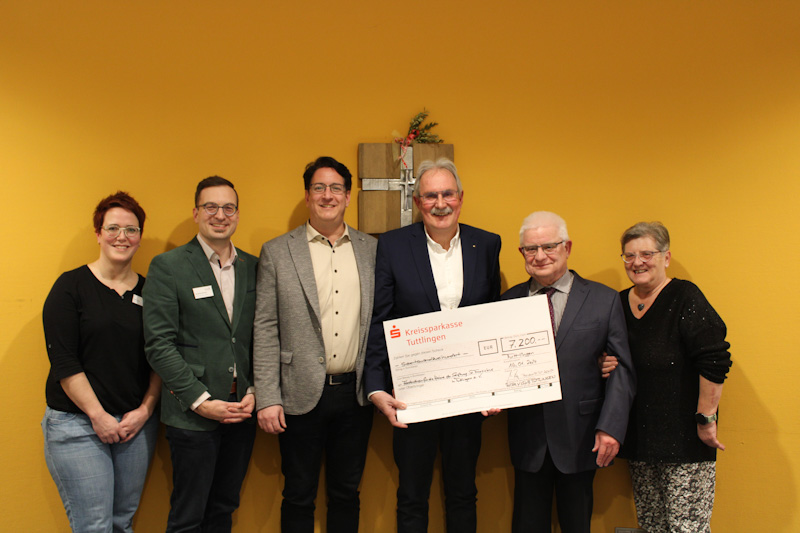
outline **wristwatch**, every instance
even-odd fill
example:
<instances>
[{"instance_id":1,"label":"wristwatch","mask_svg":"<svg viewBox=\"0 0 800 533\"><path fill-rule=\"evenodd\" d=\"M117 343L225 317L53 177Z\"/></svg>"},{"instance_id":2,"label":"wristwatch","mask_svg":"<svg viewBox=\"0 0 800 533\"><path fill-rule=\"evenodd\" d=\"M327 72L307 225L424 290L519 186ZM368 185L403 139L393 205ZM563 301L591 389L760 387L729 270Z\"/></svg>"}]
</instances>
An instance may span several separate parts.
<instances>
[{"instance_id":1,"label":"wristwatch","mask_svg":"<svg viewBox=\"0 0 800 533\"><path fill-rule=\"evenodd\" d=\"M715 412L714 414L709 416L699 412L698 411L695 415L696 424L705 425L709 424L718 420L718 413Z\"/></svg>"}]
</instances>

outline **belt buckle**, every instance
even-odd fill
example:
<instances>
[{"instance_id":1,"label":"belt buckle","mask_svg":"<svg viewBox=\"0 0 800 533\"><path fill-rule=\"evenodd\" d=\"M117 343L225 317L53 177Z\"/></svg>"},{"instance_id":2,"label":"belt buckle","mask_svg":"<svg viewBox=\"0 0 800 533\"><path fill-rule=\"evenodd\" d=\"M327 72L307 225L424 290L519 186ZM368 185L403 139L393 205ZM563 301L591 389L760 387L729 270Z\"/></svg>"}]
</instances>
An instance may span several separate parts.
<instances>
[{"instance_id":1,"label":"belt buckle","mask_svg":"<svg viewBox=\"0 0 800 533\"><path fill-rule=\"evenodd\" d=\"M331 374L327 375L328 380L327 380L329 385L334 386L340 385L344 382L342 380L341 382L342 375L338 374Z\"/></svg>"}]
</instances>

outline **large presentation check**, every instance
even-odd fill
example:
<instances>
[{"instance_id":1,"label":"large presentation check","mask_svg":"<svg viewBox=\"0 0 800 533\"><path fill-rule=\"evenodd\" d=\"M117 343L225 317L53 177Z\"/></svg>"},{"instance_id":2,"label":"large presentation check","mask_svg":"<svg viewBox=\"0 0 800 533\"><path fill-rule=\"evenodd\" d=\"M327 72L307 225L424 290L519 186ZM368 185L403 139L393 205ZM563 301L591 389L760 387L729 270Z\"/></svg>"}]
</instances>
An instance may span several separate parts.
<instances>
[{"instance_id":1,"label":"large presentation check","mask_svg":"<svg viewBox=\"0 0 800 533\"><path fill-rule=\"evenodd\" d=\"M561 400L561 389L550 315L546 295L529 297L467 307L386 321L384 327L396 399L407 404L407 409L398 411L398 420L404 423L419 422L496 408L507 408Z\"/></svg>"}]
</instances>

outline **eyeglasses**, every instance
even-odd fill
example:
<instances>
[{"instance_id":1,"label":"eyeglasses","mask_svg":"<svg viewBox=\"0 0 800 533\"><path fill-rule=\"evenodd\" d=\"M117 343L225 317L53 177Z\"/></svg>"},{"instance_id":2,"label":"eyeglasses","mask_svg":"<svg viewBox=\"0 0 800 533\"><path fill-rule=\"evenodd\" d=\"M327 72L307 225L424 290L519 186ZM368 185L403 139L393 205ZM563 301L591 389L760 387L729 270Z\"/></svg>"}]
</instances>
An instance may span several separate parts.
<instances>
[{"instance_id":1,"label":"eyeglasses","mask_svg":"<svg viewBox=\"0 0 800 533\"><path fill-rule=\"evenodd\" d=\"M225 216L230 217L234 215L238 210L238 206L234 204L226 204L221 206L217 204L213 203L206 203L195 207L199 208L203 208L207 214L211 216L216 215L219 209L221 208Z\"/></svg>"},{"instance_id":2,"label":"eyeglasses","mask_svg":"<svg viewBox=\"0 0 800 533\"><path fill-rule=\"evenodd\" d=\"M330 184L318 183L313 183L309 188L310 191L316 194L324 194L326 189L330 189L331 194L338 195L345 193L345 185L337 183Z\"/></svg>"},{"instance_id":3,"label":"eyeglasses","mask_svg":"<svg viewBox=\"0 0 800 533\"><path fill-rule=\"evenodd\" d=\"M458 191L454 190L443 190L445 191L430 192L418 195L421 199L422 203L427 204L432 204L438 201L439 196L447 203L453 202L458 199Z\"/></svg>"},{"instance_id":4,"label":"eyeglasses","mask_svg":"<svg viewBox=\"0 0 800 533\"><path fill-rule=\"evenodd\" d=\"M544 253L548 255L552 255L556 253L558 246L565 241L561 241L554 243L547 243L540 245L523 246L518 249L527 257L535 256L540 248L541 248Z\"/></svg>"},{"instance_id":5,"label":"eyeglasses","mask_svg":"<svg viewBox=\"0 0 800 533\"><path fill-rule=\"evenodd\" d=\"M656 254L665 252L659 251L642 251L635 253L624 253L620 256L625 263L628 264L633 263L637 256L643 263L649 262Z\"/></svg>"},{"instance_id":6,"label":"eyeglasses","mask_svg":"<svg viewBox=\"0 0 800 533\"><path fill-rule=\"evenodd\" d=\"M115 224L100 227L105 230L110 237L115 238L119 235L121 231L124 232L125 236L129 238L135 238L141 235L141 228L132 226L128 226L122 227Z\"/></svg>"}]
</instances>

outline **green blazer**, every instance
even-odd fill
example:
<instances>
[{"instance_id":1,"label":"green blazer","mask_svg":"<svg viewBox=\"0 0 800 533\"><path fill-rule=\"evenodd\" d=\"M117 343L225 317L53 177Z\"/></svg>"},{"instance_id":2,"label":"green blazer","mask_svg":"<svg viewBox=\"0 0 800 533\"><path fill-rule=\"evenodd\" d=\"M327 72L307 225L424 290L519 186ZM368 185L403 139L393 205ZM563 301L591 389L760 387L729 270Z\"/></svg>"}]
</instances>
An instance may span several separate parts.
<instances>
[{"instance_id":1,"label":"green blazer","mask_svg":"<svg viewBox=\"0 0 800 533\"><path fill-rule=\"evenodd\" d=\"M154 371L162 377L161 419L165 424L183 429L209 431L217 428L218 422L203 417L191 411L191 406L206 390L215 399L227 400L232 386L235 363L237 375L237 394L240 400L252 383L252 336L255 306L257 257L237 249L238 258L234 267L236 277L232 324L229 318L216 279L200 244L196 237L187 244L157 256L151 261L143 293L144 304L143 313L146 357ZM211 289L213 296L204 297Z\"/></svg>"}]
</instances>

